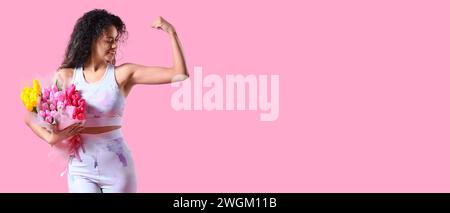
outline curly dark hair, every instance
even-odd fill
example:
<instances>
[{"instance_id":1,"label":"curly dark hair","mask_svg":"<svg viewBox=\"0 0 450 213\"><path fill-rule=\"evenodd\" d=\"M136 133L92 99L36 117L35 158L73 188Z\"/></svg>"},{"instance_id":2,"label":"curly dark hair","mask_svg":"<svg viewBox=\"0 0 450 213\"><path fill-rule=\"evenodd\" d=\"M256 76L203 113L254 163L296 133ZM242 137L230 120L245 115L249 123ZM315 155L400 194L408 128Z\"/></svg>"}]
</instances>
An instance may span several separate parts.
<instances>
[{"instance_id":1,"label":"curly dark hair","mask_svg":"<svg viewBox=\"0 0 450 213\"><path fill-rule=\"evenodd\" d=\"M117 29L119 41L125 41L127 34L126 27L122 20L118 16L114 15L103 9L95 9L85 13L82 17L77 20L70 38L70 40L66 49L64 60L59 68L73 68L82 66L86 63L89 58L91 54L91 47L94 42L100 37L105 29L111 26L113 26Z\"/></svg>"}]
</instances>

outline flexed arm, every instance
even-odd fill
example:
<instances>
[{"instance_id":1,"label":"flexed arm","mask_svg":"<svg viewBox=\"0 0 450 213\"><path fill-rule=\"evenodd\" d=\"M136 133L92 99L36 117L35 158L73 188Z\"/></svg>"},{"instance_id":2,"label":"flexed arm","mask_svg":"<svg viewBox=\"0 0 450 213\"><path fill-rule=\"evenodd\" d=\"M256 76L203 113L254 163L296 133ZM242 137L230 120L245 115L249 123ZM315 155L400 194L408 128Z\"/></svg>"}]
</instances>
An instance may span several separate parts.
<instances>
[{"instance_id":1,"label":"flexed arm","mask_svg":"<svg viewBox=\"0 0 450 213\"><path fill-rule=\"evenodd\" d=\"M189 76L186 66L186 64L181 45L181 43L175 30L173 26L168 22L161 17L157 17L152 26L154 28L163 30L169 34L172 48L173 58L173 67L147 66L130 63L127 63L120 66L117 68L122 70L125 75L123 82L119 82L119 84L127 85L125 87L130 87L137 84L161 84L184 80Z\"/></svg>"}]
</instances>

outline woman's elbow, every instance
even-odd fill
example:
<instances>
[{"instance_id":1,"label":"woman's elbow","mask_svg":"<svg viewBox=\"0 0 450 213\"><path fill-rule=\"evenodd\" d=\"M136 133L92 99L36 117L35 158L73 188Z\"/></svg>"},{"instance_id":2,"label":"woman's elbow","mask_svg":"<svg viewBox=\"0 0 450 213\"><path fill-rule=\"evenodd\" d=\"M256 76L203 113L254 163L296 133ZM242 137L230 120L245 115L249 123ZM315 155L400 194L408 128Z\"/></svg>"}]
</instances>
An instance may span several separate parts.
<instances>
[{"instance_id":1,"label":"woman's elbow","mask_svg":"<svg viewBox=\"0 0 450 213\"><path fill-rule=\"evenodd\" d=\"M175 70L171 80L173 82L183 81L187 79L188 77L189 79L189 74L186 69L182 69L178 70Z\"/></svg>"},{"instance_id":2,"label":"woman's elbow","mask_svg":"<svg viewBox=\"0 0 450 213\"><path fill-rule=\"evenodd\" d=\"M174 76L171 81L172 83L187 80L185 79L189 78L189 75L182 74L178 74Z\"/></svg>"}]
</instances>

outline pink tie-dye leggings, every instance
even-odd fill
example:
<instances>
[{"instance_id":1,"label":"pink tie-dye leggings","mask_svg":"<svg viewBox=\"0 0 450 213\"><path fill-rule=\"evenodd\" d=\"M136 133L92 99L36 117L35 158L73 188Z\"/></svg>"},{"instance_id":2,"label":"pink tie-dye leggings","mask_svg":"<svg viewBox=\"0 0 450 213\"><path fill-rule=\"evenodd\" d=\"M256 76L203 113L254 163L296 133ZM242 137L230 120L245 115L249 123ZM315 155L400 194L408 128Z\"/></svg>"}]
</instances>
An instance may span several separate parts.
<instances>
[{"instance_id":1,"label":"pink tie-dye leggings","mask_svg":"<svg viewBox=\"0 0 450 213\"><path fill-rule=\"evenodd\" d=\"M109 132L98 134L81 134L82 146L78 151L81 161L75 157L71 157L69 161L67 178L68 182L69 192L95 193L108 192L116 193L123 192L125 193L136 192L136 178L133 160L130 152L124 140L120 128Z\"/></svg>"}]
</instances>

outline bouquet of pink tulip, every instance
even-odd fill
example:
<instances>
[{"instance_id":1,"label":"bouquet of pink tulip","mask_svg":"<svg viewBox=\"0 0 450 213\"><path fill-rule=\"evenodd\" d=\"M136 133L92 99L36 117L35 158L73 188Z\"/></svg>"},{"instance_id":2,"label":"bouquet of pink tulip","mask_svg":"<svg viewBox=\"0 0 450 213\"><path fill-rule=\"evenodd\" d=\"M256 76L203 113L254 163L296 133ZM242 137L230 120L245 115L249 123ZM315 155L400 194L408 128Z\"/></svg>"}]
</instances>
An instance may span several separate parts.
<instances>
[{"instance_id":1,"label":"bouquet of pink tulip","mask_svg":"<svg viewBox=\"0 0 450 213\"><path fill-rule=\"evenodd\" d=\"M33 89L26 87L23 90L21 94L21 98L28 111L35 113L40 121L54 126L47 126L52 132L54 127L55 127L59 130L63 129L77 122L83 122L85 113L86 105L85 100L81 98L80 92L76 89L74 84L65 89L58 88L58 82L40 91L40 86L38 80L33 80ZM59 143L56 147L68 149L69 156L75 156L80 159L77 151L81 146L81 140L80 135L75 135Z\"/></svg>"}]
</instances>

